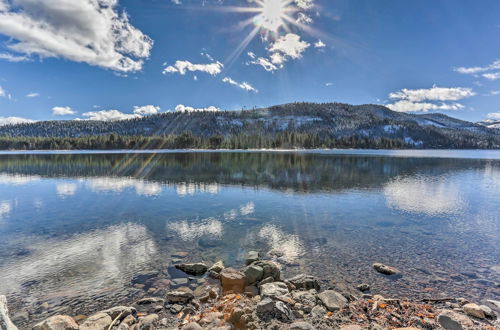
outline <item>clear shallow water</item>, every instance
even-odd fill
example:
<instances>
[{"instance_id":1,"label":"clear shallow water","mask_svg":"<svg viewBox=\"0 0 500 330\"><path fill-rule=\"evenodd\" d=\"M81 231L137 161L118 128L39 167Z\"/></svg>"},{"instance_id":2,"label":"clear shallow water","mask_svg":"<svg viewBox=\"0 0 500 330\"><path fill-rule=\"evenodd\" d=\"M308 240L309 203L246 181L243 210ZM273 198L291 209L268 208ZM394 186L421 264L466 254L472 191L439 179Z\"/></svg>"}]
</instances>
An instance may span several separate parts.
<instances>
[{"instance_id":1,"label":"clear shallow water","mask_svg":"<svg viewBox=\"0 0 500 330\"><path fill-rule=\"evenodd\" d=\"M213 262L222 258L228 265L241 266L245 252L252 249L278 251L284 274L290 276L303 271L323 278L323 286L354 286L361 283L369 283L374 293L399 297L467 297L474 300L500 299L497 284L500 280L500 152L476 153L481 159L472 159L474 151L454 152L439 156L407 152L395 155L390 152L371 154L263 152L215 152L111 154L2 154L0 160L0 294L7 294L13 314L25 311L35 320L57 312L76 314L136 299L143 291L133 287L132 277L144 271L161 271L160 277L172 277L167 271L176 251L189 252L187 260ZM403 273L403 278L391 279L375 273L370 265L375 262L382 262L398 267ZM40 307L46 302L49 309Z\"/></svg>"}]
</instances>

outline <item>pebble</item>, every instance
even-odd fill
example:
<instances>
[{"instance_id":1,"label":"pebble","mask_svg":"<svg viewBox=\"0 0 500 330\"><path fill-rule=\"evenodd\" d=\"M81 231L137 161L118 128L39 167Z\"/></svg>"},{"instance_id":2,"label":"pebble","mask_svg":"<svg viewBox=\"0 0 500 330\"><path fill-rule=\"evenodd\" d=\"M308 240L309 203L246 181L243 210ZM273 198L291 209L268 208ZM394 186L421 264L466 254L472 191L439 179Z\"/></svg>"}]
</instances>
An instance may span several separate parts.
<instances>
[{"instance_id":1,"label":"pebble","mask_svg":"<svg viewBox=\"0 0 500 330\"><path fill-rule=\"evenodd\" d=\"M387 275L392 275L399 274L400 272L397 268L380 263L374 263L373 266L374 269L380 273Z\"/></svg>"},{"instance_id":2,"label":"pebble","mask_svg":"<svg viewBox=\"0 0 500 330\"><path fill-rule=\"evenodd\" d=\"M468 303L462 307L464 311L467 315L473 316L478 318L483 319L485 318L485 314L484 312L479 305L472 303Z\"/></svg>"},{"instance_id":3,"label":"pebble","mask_svg":"<svg viewBox=\"0 0 500 330\"><path fill-rule=\"evenodd\" d=\"M444 310L439 314L437 319L439 324L446 330L461 330L474 327L474 323L466 316L453 311L448 310Z\"/></svg>"},{"instance_id":4,"label":"pebble","mask_svg":"<svg viewBox=\"0 0 500 330\"><path fill-rule=\"evenodd\" d=\"M326 308L330 311L334 312L339 310L346 306L347 302L348 302L346 298L344 296L337 292L332 290L326 290L318 295L318 297Z\"/></svg>"}]
</instances>

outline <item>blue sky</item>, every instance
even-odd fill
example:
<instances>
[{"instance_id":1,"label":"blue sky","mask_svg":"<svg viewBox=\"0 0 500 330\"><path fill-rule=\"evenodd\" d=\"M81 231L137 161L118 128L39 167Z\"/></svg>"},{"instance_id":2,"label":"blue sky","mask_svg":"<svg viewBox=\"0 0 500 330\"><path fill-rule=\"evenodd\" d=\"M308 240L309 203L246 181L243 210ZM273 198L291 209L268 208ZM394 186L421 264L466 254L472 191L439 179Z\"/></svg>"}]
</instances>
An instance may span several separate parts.
<instances>
[{"instance_id":1,"label":"blue sky","mask_svg":"<svg viewBox=\"0 0 500 330\"><path fill-rule=\"evenodd\" d=\"M0 0L0 123L52 119L96 119L113 120L167 111L193 111L197 109L226 110L259 107L298 101L384 104L397 111L414 112L440 112L471 121L500 118L500 2L495 0L385 0L120 0Z\"/></svg>"}]
</instances>

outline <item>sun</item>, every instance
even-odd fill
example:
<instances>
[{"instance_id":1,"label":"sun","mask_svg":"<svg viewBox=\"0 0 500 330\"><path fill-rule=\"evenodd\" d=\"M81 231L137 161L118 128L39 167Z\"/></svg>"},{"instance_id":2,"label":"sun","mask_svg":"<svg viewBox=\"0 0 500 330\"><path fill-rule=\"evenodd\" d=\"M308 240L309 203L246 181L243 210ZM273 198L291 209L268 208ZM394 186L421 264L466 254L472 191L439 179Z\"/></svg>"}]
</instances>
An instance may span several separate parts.
<instances>
[{"instance_id":1,"label":"sun","mask_svg":"<svg viewBox=\"0 0 500 330\"><path fill-rule=\"evenodd\" d=\"M254 17L254 24L259 27L265 30L272 32L278 32L280 28L285 25L285 18L290 10L289 6L290 2L287 0L259 0L255 2L258 4L257 11L259 14Z\"/></svg>"}]
</instances>

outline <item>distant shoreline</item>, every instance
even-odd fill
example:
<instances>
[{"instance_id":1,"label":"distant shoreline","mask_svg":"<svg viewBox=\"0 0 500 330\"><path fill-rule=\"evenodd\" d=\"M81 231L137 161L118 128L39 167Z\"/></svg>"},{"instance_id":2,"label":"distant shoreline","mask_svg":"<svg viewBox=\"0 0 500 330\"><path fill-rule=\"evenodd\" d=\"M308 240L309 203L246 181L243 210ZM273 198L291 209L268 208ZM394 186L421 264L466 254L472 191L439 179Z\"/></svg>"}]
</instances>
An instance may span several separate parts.
<instances>
[{"instance_id":1,"label":"distant shoreline","mask_svg":"<svg viewBox=\"0 0 500 330\"><path fill-rule=\"evenodd\" d=\"M109 150L91 149L87 150L0 150L0 155L28 155L73 154L151 154L155 153L162 154L189 153L291 153L314 154L348 155L369 156L384 156L414 158L447 158L470 159L500 160L500 149L397 149L113 149Z\"/></svg>"}]
</instances>

